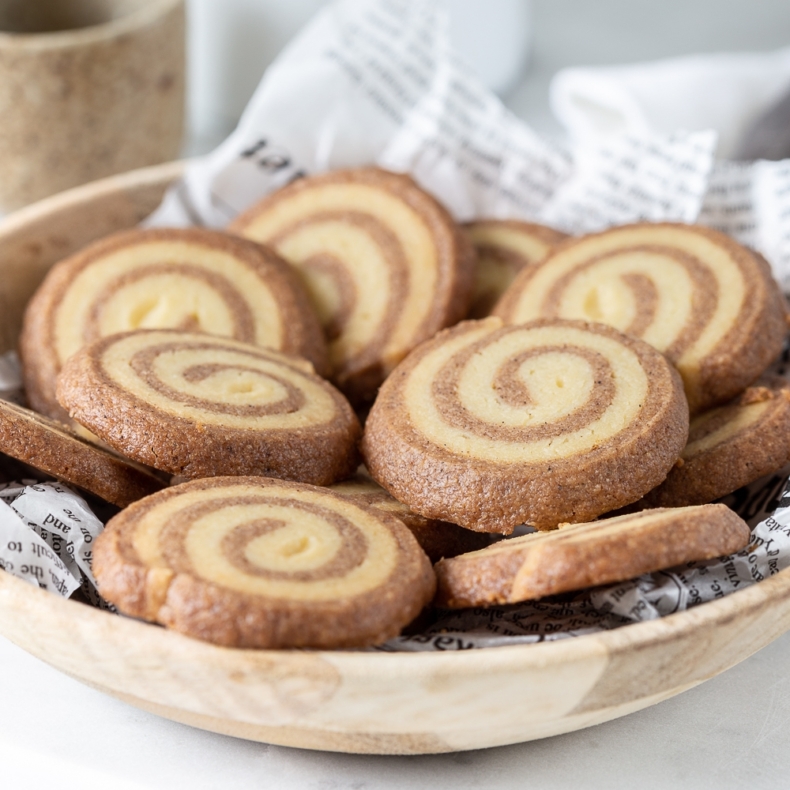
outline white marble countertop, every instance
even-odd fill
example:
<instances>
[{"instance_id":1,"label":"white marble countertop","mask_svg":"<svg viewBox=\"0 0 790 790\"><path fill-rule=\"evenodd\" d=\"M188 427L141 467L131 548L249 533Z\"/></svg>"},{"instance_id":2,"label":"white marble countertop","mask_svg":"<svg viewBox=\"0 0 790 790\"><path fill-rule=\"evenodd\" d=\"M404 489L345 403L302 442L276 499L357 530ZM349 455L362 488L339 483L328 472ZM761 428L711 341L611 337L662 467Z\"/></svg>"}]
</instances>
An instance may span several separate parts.
<instances>
[{"instance_id":1,"label":"white marble countertop","mask_svg":"<svg viewBox=\"0 0 790 790\"><path fill-rule=\"evenodd\" d=\"M735 668L673 699L621 719L578 732L539 741L483 751L423 757L378 757L319 753L253 743L206 733L140 711L67 678L0 637L0 788L77 790L178 789L312 788L316 790L425 787L454 788L650 788L679 787L706 790L779 788L790 785L790 637L789 633ZM790 7L785 0L665 0L661 3L635 3L631 0L537 0L534 4L534 37L530 69L507 103L540 131L555 134L558 130L548 108L547 87L552 74L561 66L643 60L698 51L770 49L790 44ZM193 141L190 151L199 153L206 141Z\"/></svg>"}]
</instances>

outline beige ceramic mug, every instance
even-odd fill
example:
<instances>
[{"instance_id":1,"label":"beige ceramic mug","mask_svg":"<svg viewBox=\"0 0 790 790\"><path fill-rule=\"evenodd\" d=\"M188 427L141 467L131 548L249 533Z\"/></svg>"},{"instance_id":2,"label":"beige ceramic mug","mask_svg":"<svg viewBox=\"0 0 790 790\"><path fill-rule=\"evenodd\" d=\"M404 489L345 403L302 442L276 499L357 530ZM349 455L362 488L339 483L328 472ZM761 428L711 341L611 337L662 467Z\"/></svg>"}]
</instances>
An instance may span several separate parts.
<instances>
[{"instance_id":1,"label":"beige ceramic mug","mask_svg":"<svg viewBox=\"0 0 790 790\"><path fill-rule=\"evenodd\" d=\"M0 0L0 211L8 211L73 186L116 173L176 158L182 141L184 110L184 0Z\"/></svg>"}]
</instances>

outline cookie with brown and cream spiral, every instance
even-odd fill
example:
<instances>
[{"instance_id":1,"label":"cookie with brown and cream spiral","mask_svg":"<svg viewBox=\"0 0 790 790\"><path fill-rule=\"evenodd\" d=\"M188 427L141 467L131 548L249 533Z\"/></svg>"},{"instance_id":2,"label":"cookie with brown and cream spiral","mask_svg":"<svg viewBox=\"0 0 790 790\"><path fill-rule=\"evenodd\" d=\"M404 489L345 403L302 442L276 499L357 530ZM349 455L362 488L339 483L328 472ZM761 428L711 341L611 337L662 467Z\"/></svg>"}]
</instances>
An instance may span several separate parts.
<instances>
[{"instance_id":1,"label":"cookie with brown and cream spiral","mask_svg":"<svg viewBox=\"0 0 790 790\"><path fill-rule=\"evenodd\" d=\"M193 637L228 646L259 648L309 647L314 648L355 647L376 644L394 636L417 615L434 593L435 579L430 563L407 528L395 517L357 505L324 489L263 478L225 477L187 482L140 501L111 520L95 545L93 567L101 594L125 613L162 624Z\"/></svg>"},{"instance_id":2,"label":"cookie with brown and cream spiral","mask_svg":"<svg viewBox=\"0 0 790 790\"><path fill-rule=\"evenodd\" d=\"M380 383L412 348L465 315L471 294L475 255L471 243L445 210L409 177L374 168L362 168L303 178L269 196L231 223L231 231L273 247L298 269L314 302L326 332L335 383L356 404L372 399Z\"/></svg>"},{"instance_id":3,"label":"cookie with brown and cream spiral","mask_svg":"<svg viewBox=\"0 0 790 790\"><path fill-rule=\"evenodd\" d=\"M588 520L638 498L662 481L687 441L688 409L678 372L654 348L604 325L549 318L507 328L496 318L461 323L415 350L383 385L366 423L362 449L371 476L415 512L477 530L509 534L517 524L526 523L550 529L563 522Z\"/></svg>"},{"instance_id":4,"label":"cookie with brown and cream spiral","mask_svg":"<svg viewBox=\"0 0 790 790\"><path fill-rule=\"evenodd\" d=\"M419 515L397 500L368 476L363 466L354 476L332 486L332 491L355 502L388 512L400 519L412 533L431 561L436 562L441 559L476 550L487 545L490 539L487 535L469 530L456 525Z\"/></svg>"},{"instance_id":5,"label":"cookie with brown and cream spiral","mask_svg":"<svg viewBox=\"0 0 790 790\"><path fill-rule=\"evenodd\" d=\"M732 403L702 413L691 421L688 441L678 461L662 484L647 494L637 505L647 507L676 507L709 503L782 468L790 459L790 381L777 376L761 378Z\"/></svg>"},{"instance_id":6,"label":"cookie with brown and cream spiral","mask_svg":"<svg viewBox=\"0 0 790 790\"><path fill-rule=\"evenodd\" d=\"M520 323L542 317L557 317L603 322L651 344L669 358L681 373L692 414L728 401L753 382L780 352L787 329L785 302L765 259L722 233L699 226L664 223L642 223L612 229L566 242L540 264L521 271L493 312L508 323Z\"/></svg>"},{"instance_id":7,"label":"cookie with brown and cream spiral","mask_svg":"<svg viewBox=\"0 0 790 790\"><path fill-rule=\"evenodd\" d=\"M225 338L173 330L140 330L108 336L84 347L70 358L59 375L57 394L68 415L124 455L169 473L189 478L219 475L260 475L325 485L351 474L357 465L356 442L362 429L348 402L331 384L314 374L311 364L301 358Z\"/></svg>"},{"instance_id":8,"label":"cookie with brown and cream spiral","mask_svg":"<svg viewBox=\"0 0 790 790\"><path fill-rule=\"evenodd\" d=\"M660 508L588 523L567 525L551 532L539 532L501 541L482 550L442 561L435 566L438 582L437 605L452 608L513 603L625 580L646 573L676 566L690 561L709 559L738 551L748 545L750 534L749 526L736 514L723 504L679 508Z\"/></svg>"},{"instance_id":9,"label":"cookie with brown and cream spiral","mask_svg":"<svg viewBox=\"0 0 790 790\"><path fill-rule=\"evenodd\" d=\"M83 345L110 334L142 328L173 328L190 331L201 331L309 358L319 373L328 373L326 347L320 326L303 287L289 265L271 250L229 234L197 228L181 229L128 230L102 239L53 266L26 309L20 341L25 384L30 404L38 411L57 418L65 417L55 397L55 379L65 361Z\"/></svg>"},{"instance_id":10,"label":"cookie with brown and cream spiral","mask_svg":"<svg viewBox=\"0 0 790 790\"><path fill-rule=\"evenodd\" d=\"M504 220L489 219L474 221L463 226L476 248L478 260L476 268L475 287L472 304L468 313L468 318L482 318L488 316L499 299L522 269L542 260L562 241L568 238L566 234L544 225L516 220Z\"/></svg>"},{"instance_id":11,"label":"cookie with brown and cream spiral","mask_svg":"<svg viewBox=\"0 0 790 790\"><path fill-rule=\"evenodd\" d=\"M0 399L0 452L26 463L47 474L92 493L117 506L124 507L165 487L167 480L138 465L78 436L62 424L16 404Z\"/></svg>"}]
</instances>

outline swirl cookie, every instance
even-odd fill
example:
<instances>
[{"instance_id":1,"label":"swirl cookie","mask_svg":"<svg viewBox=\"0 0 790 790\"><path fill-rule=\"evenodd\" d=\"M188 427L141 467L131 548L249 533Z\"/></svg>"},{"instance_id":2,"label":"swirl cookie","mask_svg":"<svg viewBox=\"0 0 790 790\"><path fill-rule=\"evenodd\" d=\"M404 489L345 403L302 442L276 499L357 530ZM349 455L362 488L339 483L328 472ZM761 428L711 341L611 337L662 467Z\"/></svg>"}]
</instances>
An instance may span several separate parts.
<instances>
[{"instance_id":1,"label":"swirl cookie","mask_svg":"<svg viewBox=\"0 0 790 790\"><path fill-rule=\"evenodd\" d=\"M29 400L34 409L58 419L64 416L55 396L55 379L64 362L83 345L110 334L142 328L175 328L190 331L201 331L307 357L321 374L327 372L326 347L320 327L303 288L289 266L273 252L259 245L223 233L193 228L189 229L137 229L116 234L96 242L53 267L27 307L20 342L25 384Z\"/></svg>"},{"instance_id":2,"label":"swirl cookie","mask_svg":"<svg viewBox=\"0 0 790 790\"><path fill-rule=\"evenodd\" d=\"M542 262L521 272L493 311L507 323L520 323L541 317L558 317L603 322L653 345L673 362L681 373L692 414L733 398L760 375L781 350L786 331L784 299L764 259L723 234L700 226L646 223L620 227L567 242Z\"/></svg>"},{"instance_id":3,"label":"swirl cookie","mask_svg":"<svg viewBox=\"0 0 790 790\"><path fill-rule=\"evenodd\" d=\"M188 635L222 645L253 648L331 648L371 646L396 636L426 605L435 591L435 579L430 563L408 530L393 516L360 506L323 489L262 478L209 478L182 484L140 501L111 520L95 545L93 569L102 595L127 614L160 623Z\"/></svg>"},{"instance_id":4,"label":"swirl cookie","mask_svg":"<svg viewBox=\"0 0 790 790\"><path fill-rule=\"evenodd\" d=\"M755 386L749 388L733 403L706 412L693 419L690 426L688 443L682 453L678 464L674 466L663 483L644 497L639 504L648 507L675 507L708 503L779 469L790 460L790 382L780 376L758 380Z\"/></svg>"},{"instance_id":5,"label":"swirl cookie","mask_svg":"<svg viewBox=\"0 0 790 790\"><path fill-rule=\"evenodd\" d=\"M438 582L437 605L452 608L513 603L625 580L646 573L676 566L690 561L709 559L738 551L746 546L750 538L749 526L737 515L723 504L692 507L648 510L589 523L568 525L549 533L535 533L499 542L485 549L439 562L435 567Z\"/></svg>"},{"instance_id":6,"label":"swirl cookie","mask_svg":"<svg viewBox=\"0 0 790 790\"><path fill-rule=\"evenodd\" d=\"M474 261L474 248L446 211L408 177L373 168L362 168L301 179L263 200L232 223L229 230L272 246L297 268L313 299L327 336L335 383L356 404L373 398L379 384L413 347L464 316L471 296Z\"/></svg>"},{"instance_id":7,"label":"swirl cookie","mask_svg":"<svg viewBox=\"0 0 790 790\"><path fill-rule=\"evenodd\" d=\"M462 528L456 525L434 519L430 519L413 512L405 505L392 497L363 471L359 471L356 475L331 487L332 491L355 502L390 513L398 518L406 525L431 561L436 562L444 557L450 557L482 548L490 541L487 535Z\"/></svg>"},{"instance_id":8,"label":"swirl cookie","mask_svg":"<svg viewBox=\"0 0 790 790\"><path fill-rule=\"evenodd\" d=\"M361 430L357 419L344 397L327 382L314 374L310 362L271 350L209 335L168 330L141 330L109 336L84 347L67 361L58 379L57 397L70 416L122 454L158 469L188 478L222 475L260 475L327 485L352 473L357 464L356 443Z\"/></svg>"},{"instance_id":9,"label":"swirl cookie","mask_svg":"<svg viewBox=\"0 0 790 790\"><path fill-rule=\"evenodd\" d=\"M478 257L472 305L468 313L468 318L482 318L488 316L496 303L521 269L545 258L568 235L543 225L515 220L492 220L475 221L464 226L475 247Z\"/></svg>"},{"instance_id":10,"label":"swirl cookie","mask_svg":"<svg viewBox=\"0 0 790 790\"><path fill-rule=\"evenodd\" d=\"M75 485L119 507L124 507L163 488L167 483L150 472L77 436L61 424L46 418L30 410L7 401L0 400L0 451L66 483Z\"/></svg>"},{"instance_id":11,"label":"swirl cookie","mask_svg":"<svg viewBox=\"0 0 790 790\"><path fill-rule=\"evenodd\" d=\"M646 344L603 325L547 318L524 325L503 327L497 318L465 322L444 332L412 353L384 384L367 420L361 449L372 477L415 512L479 531L509 533L522 522L547 530L563 522L583 522L638 498L663 480L687 441L688 411L679 376L663 356Z\"/></svg>"}]
</instances>

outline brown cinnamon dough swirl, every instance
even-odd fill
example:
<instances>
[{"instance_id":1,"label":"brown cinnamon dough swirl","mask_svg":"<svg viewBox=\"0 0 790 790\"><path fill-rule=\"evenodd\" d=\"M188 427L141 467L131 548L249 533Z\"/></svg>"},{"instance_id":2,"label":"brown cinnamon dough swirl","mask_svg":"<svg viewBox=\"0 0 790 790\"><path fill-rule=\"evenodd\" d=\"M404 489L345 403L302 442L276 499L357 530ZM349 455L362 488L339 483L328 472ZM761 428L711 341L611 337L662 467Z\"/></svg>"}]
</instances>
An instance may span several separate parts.
<instances>
[{"instance_id":1,"label":"brown cinnamon dough swirl","mask_svg":"<svg viewBox=\"0 0 790 790\"><path fill-rule=\"evenodd\" d=\"M436 562L444 557L451 557L481 548L488 544L489 536L435 519L430 519L413 512L405 505L394 498L384 489L369 477L362 466L354 476L331 487L332 491L357 503L388 512L400 519L409 529L432 562Z\"/></svg>"},{"instance_id":2,"label":"brown cinnamon dough swirl","mask_svg":"<svg viewBox=\"0 0 790 790\"><path fill-rule=\"evenodd\" d=\"M165 330L140 330L108 336L84 347L67 361L58 379L57 398L72 417L112 447L131 458L167 472L189 478L223 475L260 475L327 485L352 473L357 464L356 442L362 429L346 399L326 381L315 375L309 362L297 357L211 335Z\"/></svg>"},{"instance_id":3,"label":"brown cinnamon dough swirl","mask_svg":"<svg viewBox=\"0 0 790 790\"><path fill-rule=\"evenodd\" d=\"M55 265L26 308L20 343L26 389L30 403L38 411L60 419L65 417L55 397L55 379L64 362L83 345L110 334L142 328L171 328L205 332L304 356L322 373L327 373L326 347L318 321L303 288L290 267L273 252L257 244L224 233L194 228L186 229L135 229L108 236Z\"/></svg>"},{"instance_id":4,"label":"brown cinnamon dough swirl","mask_svg":"<svg viewBox=\"0 0 790 790\"><path fill-rule=\"evenodd\" d=\"M373 398L379 384L413 347L464 316L471 296L475 249L445 210L408 177L369 167L304 178L271 195L234 221L229 230L270 245L298 269L316 306L327 336L335 383L356 404Z\"/></svg>"},{"instance_id":5,"label":"brown cinnamon dough swirl","mask_svg":"<svg viewBox=\"0 0 790 790\"><path fill-rule=\"evenodd\" d=\"M563 522L583 522L638 498L662 481L684 447L688 431L688 410L678 374L662 355L646 344L603 325L547 318L520 326L503 327L497 318L462 323L416 349L384 384L367 420L361 449L372 477L415 512L479 531L509 533L522 522L547 530Z\"/></svg>"},{"instance_id":6,"label":"brown cinnamon dough swirl","mask_svg":"<svg viewBox=\"0 0 790 790\"><path fill-rule=\"evenodd\" d=\"M488 316L496 303L521 269L545 258L568 235L547 226L516 220L498 220L491 219L472 222L464 226L476 249L478 258L476 270L475 288L471 307L468 314L468 318L482 318Z\"/></svg>"},{"instance_id":7,"label":"brown cinnamon dough swirl","mask_svg":"<svg viewBox=\"0 0 790 790\"><path fill-rule=\"evenodd\" d=\"M695 560L704 560L739 551L747 545L750 537L749 526L737 515L723 504L693 507L649 510L590 523L568 525L549 533L535 533L502 541L482 550L442 561L436 565L438 588L436 603L441 606L455 608L513 603L625 580L646 573L671 567Z\"/></svg>"},{"instance_id":8,"label":"brown cinnamon dough swirl","mask_svg":"<svg viewBox=\"0 0 790 790\"><path fill-rule=\"evenodd\" d=\"M167 482L147 470L78 436L61 424L15 404L0 399L0 451L66 483L75 485L119 507L124 507L163 488Z\"/></svg>"},{"instance_id":9,"label":"brown cinnamon dough swirl","mask_svg":"<svg viewBox=\"0 0 790 790\"><path fill-rule=\"evenodd\" d=\"M222 645L255 648L311 647L316 648L355 647L377 644L397 635L420 611L433 595L436 580L427 558L405 526L393 516L362 507L324 489L263 478L229 477L194 481L176 486L139 502L112 519L96 542L93 567L101 594L128 614L160 623L188 635Z\"/></svg>"},{"instance_id":10,"label":"brown cinnamon dough swirl","mask_svg":"<svg viewBox=\"0 0 790 790\"><path fill-rule=\"evenodd\" d=\"M703 413L692 420L687 444L677 465L672 468L664 482L637 503L646 507L675 507L708 503L779 469L790 461L790 382L777 375L759 380L732 403Z\"/></svg>"},{"instance_id":11,"label":"brown cinnamon dough swirl","mask_svg":"<svg viewBox=\"0 0 790 790\"><path fill-rule=\"evenodd\" d=\"M667 355L681 373L692 414L728 401L756 379L780 352L786 331L784 299L764 259L723 234L700 226L646 223L620 227L567 242L542 262L521 272L493 312L511 324L549 316L604 322L645 341Z\"/></svg>"}]
</instances>

